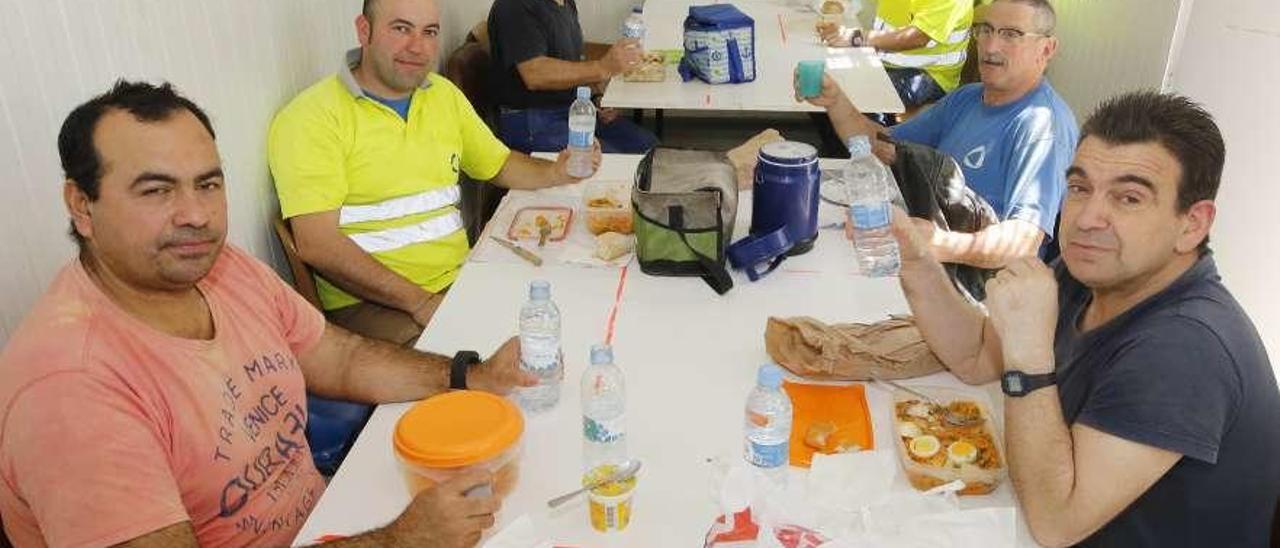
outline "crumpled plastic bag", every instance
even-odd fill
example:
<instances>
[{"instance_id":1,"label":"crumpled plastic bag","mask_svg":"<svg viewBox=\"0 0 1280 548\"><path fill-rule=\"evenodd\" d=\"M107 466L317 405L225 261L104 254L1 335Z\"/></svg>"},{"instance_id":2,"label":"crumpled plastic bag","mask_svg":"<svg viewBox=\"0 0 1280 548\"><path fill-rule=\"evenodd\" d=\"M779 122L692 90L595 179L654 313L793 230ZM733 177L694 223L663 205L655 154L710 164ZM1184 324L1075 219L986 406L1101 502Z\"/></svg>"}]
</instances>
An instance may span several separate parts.
<instances>
[{"instance_id":1,"label":"crumpled plastic bag","mask_svg":"<svg viewBox=\"0 0 1280 548\"><path fill-rule=\"evenodd\" d=\"M775 362L801 377L817 380L843 380L898 379L918 377L942 371L945 367L928 347L911 316L892 316L888 319L871 324L853 323L829 325L811 317L800 316L788 318L769 317L765 334L766 350Z\"/></svg>"}]
</instances>

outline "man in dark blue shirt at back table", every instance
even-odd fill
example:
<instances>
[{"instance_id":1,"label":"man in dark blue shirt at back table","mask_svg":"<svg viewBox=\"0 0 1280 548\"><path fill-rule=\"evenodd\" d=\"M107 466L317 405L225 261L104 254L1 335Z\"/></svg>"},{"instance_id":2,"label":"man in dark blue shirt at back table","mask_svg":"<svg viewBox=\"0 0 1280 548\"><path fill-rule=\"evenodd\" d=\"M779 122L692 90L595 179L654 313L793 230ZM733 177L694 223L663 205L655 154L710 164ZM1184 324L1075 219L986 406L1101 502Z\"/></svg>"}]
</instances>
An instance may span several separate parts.
<instances>
[{"instance_id":1,"label":"man in dark blue shirt at back table","mask_svg":"<svg viewBox=\"0 0 1280 548\"><path fill-rule=\"evenodd\" d=\"M494 0L487 22L493 60L491 81L495 99L501 109L498 137L511 148L526 153L564 150L568 140L568 110L575 98L575 87L590 86L600 93L613 77L636 65L642 58L641 45L634 39L622 39L610 46L600 59L588 60L575 0ZM657 138L645 129L618 115L613 108L599 109L595 135L605 153L644 153L657 144Z\"/></svg>"},{"instance_id":2,"label":"man in dark blue shirt at back table","mask_svg":"<svg viewBox=\"0 0 1280 548\"><path fill-rule=\"evenodd\" d=\"M1061 259L1048 266L1033 257L1016 260L986 284L988 315L962 300L905 215L895 211L894 228L902 253L901 282L924 339L954 375L971 384L1002 380L1008 470L1032 535L1048 546L1266 546L1280 485L1280 398L1275 375L1256 329L1221 281L1206 241L1217 211L1214 202L1225 158L1224 140L1210 115L1185 98L1140 91L1107 101L1084 125L1074 159L1067 172L1067 191L1058 228Z\"/></svg>"}]
</instances>

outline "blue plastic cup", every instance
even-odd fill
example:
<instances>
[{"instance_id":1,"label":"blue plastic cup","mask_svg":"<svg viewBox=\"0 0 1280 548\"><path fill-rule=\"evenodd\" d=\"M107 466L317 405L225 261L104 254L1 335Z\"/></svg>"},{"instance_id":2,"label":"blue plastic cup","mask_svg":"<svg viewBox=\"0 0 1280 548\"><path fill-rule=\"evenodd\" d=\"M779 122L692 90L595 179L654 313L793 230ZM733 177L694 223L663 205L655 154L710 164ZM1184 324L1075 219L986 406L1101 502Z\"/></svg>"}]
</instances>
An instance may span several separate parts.
<instances>
[{"instance_id":1,"label":"blue plastic cup","mask_svg":"<svg viewBox=\"0 0 1280 548\"><path fill-rule=\"evenodd\" d=\"M825 60L802 60L797 64L798 70L799 90L802 97L808 98L820 96L822 91L823 74L825 70Z\"/></svg>"}]
</instances>

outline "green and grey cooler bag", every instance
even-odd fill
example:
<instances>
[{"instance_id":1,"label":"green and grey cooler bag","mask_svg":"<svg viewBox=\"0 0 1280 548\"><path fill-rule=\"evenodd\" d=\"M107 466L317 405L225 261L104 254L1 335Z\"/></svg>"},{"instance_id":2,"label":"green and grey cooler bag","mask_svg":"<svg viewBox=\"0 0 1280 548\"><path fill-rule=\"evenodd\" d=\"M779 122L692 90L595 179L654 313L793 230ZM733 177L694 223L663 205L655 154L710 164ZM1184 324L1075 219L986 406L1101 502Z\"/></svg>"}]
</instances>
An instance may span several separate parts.
<instances>
[{"instance_id":1,"label":"green and grey cooler bag","mask_svg":"<svg viewBox=\"0 0 1280 548\"><path fill-rule=\"evenodd\" d=\"M702 278L720 295L732 288L733 282L726 268L726 249L732 236L737 206L737 188L734 168L723 152L675 149L658 147L653 149L642 159L636 173L632 196L637 258L644 273L657 276L697 276Z\"/></svg>"}]
</instances>

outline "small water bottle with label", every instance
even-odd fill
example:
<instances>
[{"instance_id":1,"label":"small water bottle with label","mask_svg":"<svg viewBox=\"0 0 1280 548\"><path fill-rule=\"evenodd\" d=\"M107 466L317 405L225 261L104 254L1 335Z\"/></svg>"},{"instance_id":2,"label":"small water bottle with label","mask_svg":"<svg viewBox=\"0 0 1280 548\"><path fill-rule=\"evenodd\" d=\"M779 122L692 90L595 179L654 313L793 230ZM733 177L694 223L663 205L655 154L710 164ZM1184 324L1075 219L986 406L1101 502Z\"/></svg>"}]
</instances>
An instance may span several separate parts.
<instances>
[{"instance_id":1,"label":"small water bottle with label","mask_svg":"<svg viewBox=\"0 0 1280 548\"><path fill-rule=\"evenodd\" d=\"M793 417L793 409L790 399L782 387L783 374L781 368L769 362L759 368L757 374L757 384L748 397L745 410L744 458L751 464L764 472L767 477L779 485L785 483L789 459L789 446Z\"/></svg>"},{"instance_id":2,"label":"small water bottle with label","mask_svg":"<svg viewBox=\"0 0 1280 548\"><path fill-rule=\"evenodd\" d=\"M529 301L521 308L519 320L519 332L521 348L521 368L537 377L538 385L516 389L515 396L522 408L528 412L539 412L555 406L559 399L563 372L563 363L560 344L561 317L558 309L550 297L550 284L543 280L534 280L529 285Z\"/></svg>"},{"instance_id":3,"label":"small water bottle with label","mask_svg":"<svg viewBox=\"0 0 1280 548\"><path fill-rule=\"evenodd\" d=\"M583 418L584 462L587 473L592 473L602 466L618 466L627 460L625 384L622 370L614 361L612 349L609 345L593 345L590 352L590 361L581 378L581 399Z\"/></svg>"},{"instance_id":4,"label":"small water bottle with label","mask_svg":"<svg viewBox=\"0 0 1280 548\"><path fill-rule=\"evenodd\" d=\"M848 193L850 218L853 225L855 251L862 275L870 277L896 276L899 272L900 260L898 245L891 228L891 201L893 191L887 170L873 154L868 136L856 135L849 137L847 144L852 158L841 174Z\"/></svg>"},{"instance_id":5,"label":"small water bottle with label","mask_svg":"<svg viewBox=\"0 0 1280 548\"><path fill-rule=\"evenodd\" d=\"M644 52L644 40L646 32L646 28L642 13L642 6L637 3L632 9L628 16L624 20L621 31L623 38L633 39L637 40L639 49Z\"/></svg>"},{"instance_id":6,"label":"small water bottle with label","mask_svg":"<svg viewBox=\"0 0 1280 548\"><path fill-rule=\"evenodd\" d=\"M569 157L567 167L567 171L570 176L577 178L585 178L591 176L594 172L592 160L594 133L596 118L596 110L591 100L591 89L586 86L579 86L576 91L576 99L570 107L568 118L569 133L568 140Z\"/></svg>"}]
</instances>

